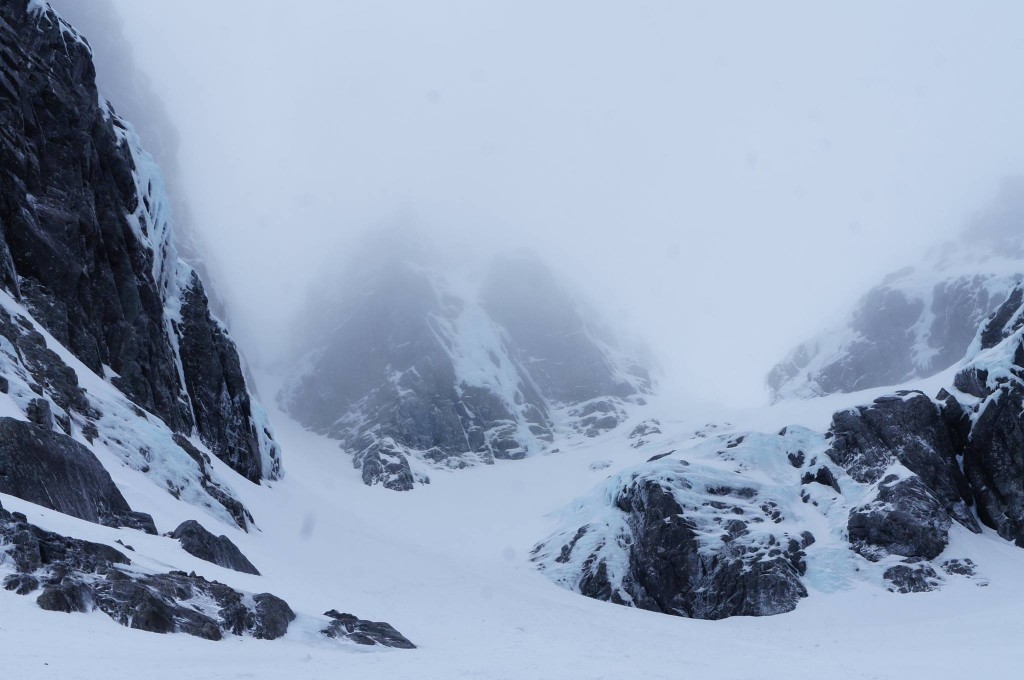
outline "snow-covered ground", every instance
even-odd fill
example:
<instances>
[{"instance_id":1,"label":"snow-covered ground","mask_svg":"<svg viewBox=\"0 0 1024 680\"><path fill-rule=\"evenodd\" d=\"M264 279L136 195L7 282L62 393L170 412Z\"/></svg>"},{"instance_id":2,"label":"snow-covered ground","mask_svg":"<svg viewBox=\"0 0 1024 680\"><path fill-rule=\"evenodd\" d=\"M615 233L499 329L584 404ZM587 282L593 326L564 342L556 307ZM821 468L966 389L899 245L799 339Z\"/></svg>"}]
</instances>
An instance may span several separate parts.
<instances>
[{"instance_id":1,"label":"snow-covered ground","mask_svg":"<svg viewBox=\"0 0 1024 680\"><path fill-rule=\"evenodd\" d=\"M629 424L606 436L529 459L432 475L432 484L403 493L365 486L336 443L306 432L276 411L272 416L284 454L285 478L262 486L235 484L261 530L246 534L164 494L140 475L105 459L131 505L154 513L161 534L190 516L202 519L212 531L229 535L264 575L260 577L235 573L188 556L171 539L93 525L0 494L4 508L21 511L42 527L112 544L118 537L138 550L130 554L142 568L192 570L244 590L280 594L300 613L314 616L332 608L391 623L420 646L415 651L388 650L322 640L308 627L294 625L285 639L270 642L238 637L212 643L181 634L165 636L121 628L102 613L66 615L42 611L31 598L0 592L0 643L5 678L108 678L112 674L153 678L408 678L425 679L770 678L910 678L1017 677L1024 626L1023 552L990 533L972 538L970 554L979 564L979 580L951 579L939 592L895 595L872 583L852 580L836 593L812 589L793 614L699 622L593 601L557 586L529 563L529 550L556 527L559 510L616 471L647 459L653 451L628 446ZM772 431L790 422L822 429L834 409L872 397L861 394L732 414L724 418L738 428ZM691 432L709 421L696 410L661 418L665 434ZM655 401L648 416L669 411ZM594 461L611 461L607 469L591 470ZM962 537L954 531L952 551Z\"/></svg>"}]
</instances>

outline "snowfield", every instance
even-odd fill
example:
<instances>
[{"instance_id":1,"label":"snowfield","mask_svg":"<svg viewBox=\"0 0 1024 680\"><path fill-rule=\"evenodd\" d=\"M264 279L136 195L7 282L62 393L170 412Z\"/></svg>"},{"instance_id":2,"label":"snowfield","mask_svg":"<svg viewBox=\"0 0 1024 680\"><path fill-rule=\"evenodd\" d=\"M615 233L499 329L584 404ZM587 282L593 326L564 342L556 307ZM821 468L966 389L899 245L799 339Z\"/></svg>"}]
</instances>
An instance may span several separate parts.
<instances>
[{"instance_id":1,"label":"snowfield","mask_svg":"<svg viewBox=\"0 0 1024 680\"><path fill-rule=\"evenodd\" d=\"M285 478L259 487L239 480L234 485L261 529L247 534L165 494L155 494L148 479L108 458L103 460L133 507L152 512L162 534L188 518L200 518L214 533L227 533L264 575L242 575L190 557L169 538L103 527L51 512L9 496L0 496L4 508L21 512L44 528L115 545L117 538L138 550L129 554L141 569L192 571L251 592L272 592L286 599L300 616L284 639L269 642L242 637L209 642L182 634L160 635L122 628L101 613L66 615L39 610L32 597L0 596L0 639L7 678L107 678L113 673L154 678L275 678L560 679L713 677L717 679L814 678L909 678L1016 677L1023 628L1024 584L1019 574L1024 552L987 531L980 538L953 531L948 554L967 555L978 563L977 579L952 578L937 592L908 595L891 594L871 578L807 579L810 594L793 613L770 617L701 621L668 616L591 600L557 586L530 563L530 549L556 529L562 509L611 475L685 441L708 422L697 409L660 419L666 435L639 450L629 446L630 423L603 437L563 446L560 453L433 475L431 484L403 493L366 486L336 443L304 430L278 412L270 413L284 452ZM332 608L391 623L420 647L414 651L390 650L325 640L316 633L317 615ZM772 431L787 423L822 428L834 409L871 400L874 394L864 393L730 414L734 428ZM655 401L636 418L666 414L663 401ZM590 469L597 461L611 461L606 469Z\"/></svg>"}]
</instances>

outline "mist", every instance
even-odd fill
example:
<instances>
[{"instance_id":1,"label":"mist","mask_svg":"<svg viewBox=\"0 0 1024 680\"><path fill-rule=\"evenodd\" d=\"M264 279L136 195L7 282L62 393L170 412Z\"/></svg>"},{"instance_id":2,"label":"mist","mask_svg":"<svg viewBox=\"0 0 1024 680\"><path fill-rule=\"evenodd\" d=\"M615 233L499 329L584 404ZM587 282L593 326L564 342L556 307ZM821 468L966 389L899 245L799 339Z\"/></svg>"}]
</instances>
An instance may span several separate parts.
<instances>
[{"instance_id":1,"label":"mist","mask_svg":"<svg viewBox=\"0 0 1024 680\"><path fill-rule=\"evenodd\" d=\"M914 261L929 247L986 222L975 218L999 193L1005 177L1024 172L1022 7L1017 3L861 3L847 8L808 3L718 5L666 2L305 2L162 0L113 0L109 41L121 32L177 134L172 150L155 150L173 156L175 204L185 202L239 343L253 365L270 369L287 354L293 316L366 231L397 222L412 224L454 256L474 258L527 245L540 253L618 332L645 340L663 368L662 390L738 406L765 402L764 375L787 350L838 317L881 275ZM107 34L86 34L100 56ZM71 17L75 0L52 3Z\"/></svg>"}]
</instances>

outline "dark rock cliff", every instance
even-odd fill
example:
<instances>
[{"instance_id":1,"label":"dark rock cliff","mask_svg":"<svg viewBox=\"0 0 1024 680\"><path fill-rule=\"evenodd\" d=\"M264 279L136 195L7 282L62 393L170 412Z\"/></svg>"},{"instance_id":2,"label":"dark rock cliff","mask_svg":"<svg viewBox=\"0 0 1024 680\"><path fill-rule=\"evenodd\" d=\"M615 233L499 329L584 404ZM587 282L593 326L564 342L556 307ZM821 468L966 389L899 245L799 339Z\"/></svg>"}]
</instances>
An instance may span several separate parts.
<instances>
[{"instance_id":1,"label":"dark rock cliff","mask_svg":"<svg viewBox=\"0 0 1024 680\"><path fill-rule=\"evenodd\" d=\"M83 37L45 6L14 1L0 5L0 55L5 66L0 74L0 283L64 346L95 373L108 378L137 405L161 418L175 432L196 433L218 457L252 482L279 475L278 452L260 415L253 413L235 347L209 313L205 293L189 268L178 260L170 238L170 213L158 168L142 150L130 126L119 118L97 92L90 48Z\"/></svg>"}]
</instances>

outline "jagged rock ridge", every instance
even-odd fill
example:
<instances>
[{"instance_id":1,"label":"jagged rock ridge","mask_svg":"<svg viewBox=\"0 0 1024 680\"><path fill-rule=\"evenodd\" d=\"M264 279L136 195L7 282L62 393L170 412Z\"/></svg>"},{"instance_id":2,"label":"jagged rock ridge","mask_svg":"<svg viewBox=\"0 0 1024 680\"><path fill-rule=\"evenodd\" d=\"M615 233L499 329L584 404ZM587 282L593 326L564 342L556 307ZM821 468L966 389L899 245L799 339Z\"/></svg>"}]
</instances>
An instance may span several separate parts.
<instances>
[{"instance_id":1,"label":"jagged rock ridge","mask_svg":"<svg viewBox=\"0 0 1024 680\"><path fill-rule=\"evenodd\" d=\"M181 633L216 641L230 635L270 640L283 637L297 616L286 601L269 593L245 593L195 574L176 571L160 574L139 572L124 553L110 546L60 535L29 523L23 515L0 508L0 568L8 572L2 580L3 589L24 596L35 595L38 606L49 611L72 613L99 610L123 626L155 633ZM366 621L351 615L337 615L332 609L320 630L324 638L339 638L362 644L378 644L391 647L412 648L413 644L388 624Z\"/></svg>"}]
</instances>

